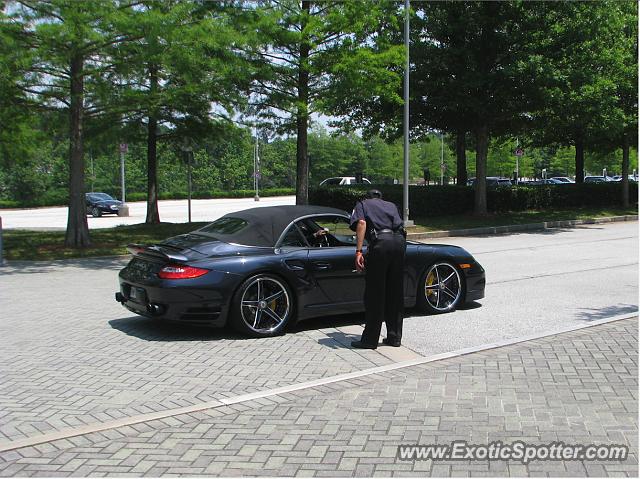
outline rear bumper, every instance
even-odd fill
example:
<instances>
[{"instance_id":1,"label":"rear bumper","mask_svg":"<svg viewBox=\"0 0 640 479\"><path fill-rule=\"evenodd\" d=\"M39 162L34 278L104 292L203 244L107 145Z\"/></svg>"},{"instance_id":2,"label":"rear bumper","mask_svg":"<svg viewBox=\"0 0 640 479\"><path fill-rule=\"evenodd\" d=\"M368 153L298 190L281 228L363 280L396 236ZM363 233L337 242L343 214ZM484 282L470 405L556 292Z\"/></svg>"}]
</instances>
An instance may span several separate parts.
<instances>
[{"instance_id":1,"label":"rear bumper","mask_svg":"<svg viewBox=\"0 0 640 479\"><path fill-rule=\"evenodd\" d=\"M226 324L229 301L227 295L215 290L203 288L161 287L138 284L120 278L120 291L115 293L115 299L131 312L150 318L175 322L209 326L210 327L222 327Z\"/></svg>"}]
</instances>

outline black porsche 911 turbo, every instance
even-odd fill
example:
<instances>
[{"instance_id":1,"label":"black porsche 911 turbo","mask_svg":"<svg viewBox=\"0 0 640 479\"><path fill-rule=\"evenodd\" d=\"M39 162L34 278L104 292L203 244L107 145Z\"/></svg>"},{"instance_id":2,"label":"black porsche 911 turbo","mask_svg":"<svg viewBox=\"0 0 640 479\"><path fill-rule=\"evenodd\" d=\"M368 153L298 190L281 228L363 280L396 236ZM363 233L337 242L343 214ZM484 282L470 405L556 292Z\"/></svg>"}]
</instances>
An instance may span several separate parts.
<instances>
[{"instance_id":1,"label":"black porsche 911 turbo","mask_svg":"<svg viewBox=\"0 0 640 479\"><path fill-rule=\"evenodd\" d=\"M311 206L275 206L255 208L228 214L194 232L173 237L154 245L128 245L133 258L119 274L120 289L115 298L132 312L148 317L221 327L228 323L241 332L256 337L276 336L296 320L363 311L364 275L354 271L355 236L349 227L349 213L334 208ZM485 273L481 265L464 249L456 246L407 242L405 277L405 305L434 313L452 312L459 305L484 297Z\"/></svg>"}]
</instances>

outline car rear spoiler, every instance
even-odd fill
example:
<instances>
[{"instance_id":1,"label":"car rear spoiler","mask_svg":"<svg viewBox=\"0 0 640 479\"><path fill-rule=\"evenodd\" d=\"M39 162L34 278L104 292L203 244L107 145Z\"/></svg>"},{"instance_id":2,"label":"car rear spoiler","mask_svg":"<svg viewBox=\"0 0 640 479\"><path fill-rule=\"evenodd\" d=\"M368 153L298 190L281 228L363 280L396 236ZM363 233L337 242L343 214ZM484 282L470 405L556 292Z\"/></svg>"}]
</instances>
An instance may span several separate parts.
<instances>
[{"instance_id":1,"label":"car rear spoiler","mask_svg":"<svg viewBox=\"0 0 640 479\"><path fill-rule=\"evenodd\" d=\"M165 252L162 249L155 245L130 244L125 248L133 255L137 257L145 257L152 260L161 260L169 262L171 261L184 263L188 261L187 257L183 255Z\"/></svg>"}]
</instances>

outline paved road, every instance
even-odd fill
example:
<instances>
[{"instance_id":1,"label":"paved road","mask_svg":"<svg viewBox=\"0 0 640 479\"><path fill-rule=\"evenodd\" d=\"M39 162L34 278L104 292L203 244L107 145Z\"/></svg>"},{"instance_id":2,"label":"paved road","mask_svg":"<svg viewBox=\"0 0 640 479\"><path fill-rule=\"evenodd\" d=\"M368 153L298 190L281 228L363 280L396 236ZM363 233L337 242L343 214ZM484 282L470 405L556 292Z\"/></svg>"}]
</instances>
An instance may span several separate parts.
<instances>
[{"instance_id":1,"label":"paved road","mask_svg":"<svg viewBox=\"0 0 640 479\"><path fill-rule=\"evenodd\" d=\"M2 217L3 228L10 229L65 229L67 223L68 207L52 207L47 208L0 210L0 217ZM295 204L295 196L261 198L257 203L253 198L201 200L192 200L192 221L197 222L212 221L228 213L253 207L258 207L291 204ZM130 217L120 217L112 215L108 215L98 218L88 217L89 228L106 228L124 225L144 223L146 215L146 202L134 202L128 203L130 210ZM163 200L158 203L161 221L179 223L186 222L188 218L188 211L187 200Z\"/></svg>"},{"instance_id":2,"label":"paved road","mask_svg":"<svg viewBox=\"0 0 640 479\"><path fill-rule=\"evenodd\" d=\"M339 477L509 476L638 477L638 336L638 321L634 318L509 346L342 381L196 412L61 440L38 446L0 453L0 476L151 476L272 476ZM507 446L519 440L530 446L560 442L566 445L613 444L629 448L626 460L598 461L568 460L534 460L526 464L516 460L399 460L399 445L450 445L454 440L485 446L496 440Z\"/></svg>"},{"instance_id":3,"label":"paved road","mask_svg":"<svg viewBox=\"0 0 640 479\"><path fill-rule=\"evenodd\" d=\"M341 332L344 321L358 322L361 317L317 320L285 336L266 340L242 339L228 332L160 326L143 318L133 317L112 299L117 286L116 273L126 259L114 258L43 263L13 263L0 269L0 441L18 440L53 431L203 403L215 403L238 395L388 364L394 360L383 351L356 351L343 346L349 342ZM638 311L638 239L637 222L481 238L448 238L446 242L462 244L484 264L488 276L487 297L474 308L442 316L414 316L406 319L404 344L424 355L516 337L631 311Z\"/></svg>"},{"instance_id":4,"label":"paved road","mask_svg":"<svg viewBox=\"0 0 640 479\"><path fill-rule=\"evenodd\" d=\"M638 310L638 222L585 226L569 229L552 229L541 232L518 233L496 236L448 238L431 242L445 242L462 246L472 253L485 268L487 277L486 297L470 309L446 315L425 317L419 316L406 319L403 343L421 354L430 354L458 349L566 326L581 324L596 319L613 316Z\"/></svg>"}]
</instances>

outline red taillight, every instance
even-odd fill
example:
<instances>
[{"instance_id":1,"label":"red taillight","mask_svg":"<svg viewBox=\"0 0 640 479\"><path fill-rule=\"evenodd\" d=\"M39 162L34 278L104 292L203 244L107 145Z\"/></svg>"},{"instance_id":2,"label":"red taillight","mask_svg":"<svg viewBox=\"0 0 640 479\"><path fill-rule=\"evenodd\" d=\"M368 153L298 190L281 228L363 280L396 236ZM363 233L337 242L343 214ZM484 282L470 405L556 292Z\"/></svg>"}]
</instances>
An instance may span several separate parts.
<instances>
[{"instance_id":1,"label":"red taillight","mask_svg":"<svg viewBox=\"0 0 640 479\"><path fill-rule=\"evenodd\" d=\"M162 268L158 274L161 279L185 279L196 278L201 276L209 272L209 270L185 265L170 264Z\"/></svg>"}]
</instances>

